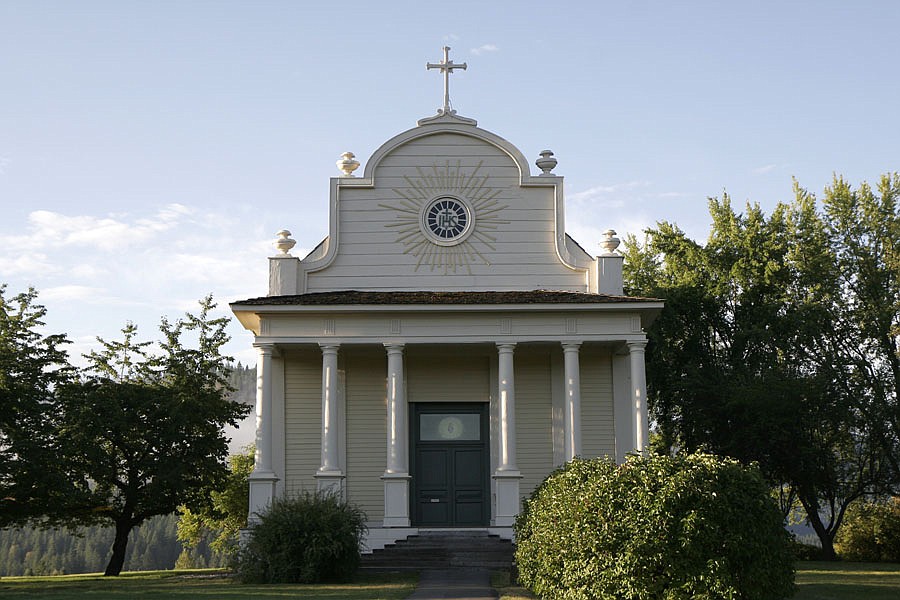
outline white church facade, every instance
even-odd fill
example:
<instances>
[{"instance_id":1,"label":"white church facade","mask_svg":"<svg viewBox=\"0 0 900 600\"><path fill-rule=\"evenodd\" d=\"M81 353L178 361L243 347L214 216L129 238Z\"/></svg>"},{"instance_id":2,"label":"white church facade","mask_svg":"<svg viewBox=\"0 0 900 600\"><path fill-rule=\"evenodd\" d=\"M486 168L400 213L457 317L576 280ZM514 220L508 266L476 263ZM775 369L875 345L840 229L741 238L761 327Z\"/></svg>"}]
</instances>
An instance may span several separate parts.
<instances>
[{"instance_id":1,"label":"white church facade","mask_svg":"<svg viewBox=\"0 0 900 600\"><path fill-rule=\"evenodd\" d=\"M644 361L645 329L662 308L661 300L623 296L622 261L614 231L608 231L599 256L592 256L565 233L563 177L551 173L557 162L549 151L540 152L537 175L517 147L450 109L447 84L454 65L446 53L439 67L445 82L444 108L383 144L367 161L361 176L353 175L359 164L349 152L337 163L343 174L331 179L329 235L304 259L290 254L295 243L284 230L269 264L269 295L233 303L231 308L244 327L254 333L258 353L257 456L250 482L250 519L263 512L273 497L303 490L330 489L363 508L369 520L368 549L377 548L427 528L478 528L509 538L522 502L550 471L576 456L611 456L621 461L627 453L646 449L648 438Z\"/></svg>"}]
</instances>

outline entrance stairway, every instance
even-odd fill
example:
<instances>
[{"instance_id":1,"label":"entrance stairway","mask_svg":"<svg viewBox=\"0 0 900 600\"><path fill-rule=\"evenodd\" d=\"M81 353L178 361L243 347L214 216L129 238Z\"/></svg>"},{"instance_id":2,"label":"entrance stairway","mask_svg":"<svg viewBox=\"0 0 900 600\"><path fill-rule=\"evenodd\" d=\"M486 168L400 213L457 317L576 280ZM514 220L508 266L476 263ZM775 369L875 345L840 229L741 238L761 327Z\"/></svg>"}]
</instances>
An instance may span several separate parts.
<instances>
[{"instance_id":1,"label":"entrance stairway","mask_svg":"<svg viewBox=\"0 0 900 600\"><path fill-rule=\"evenodd\" d=\"M450 531L428 530L386 546L362 557L362 568L376 570L410 570L466 568L508 569L512 567L514 547L510 541L491 534L484 530Z\"/></svg>"}]
</instances>

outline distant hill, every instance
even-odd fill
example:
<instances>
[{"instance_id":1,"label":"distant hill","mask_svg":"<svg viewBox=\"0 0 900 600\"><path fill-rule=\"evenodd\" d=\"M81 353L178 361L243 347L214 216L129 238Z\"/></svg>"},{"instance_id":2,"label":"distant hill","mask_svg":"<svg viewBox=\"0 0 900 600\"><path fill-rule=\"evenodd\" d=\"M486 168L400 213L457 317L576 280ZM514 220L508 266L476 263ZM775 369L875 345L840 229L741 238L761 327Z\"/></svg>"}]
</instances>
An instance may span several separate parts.
<instances>
[{"instance_id":1,"label":"distant hill","mask_svg":"<svg viewBox=\"0 0 900 600\"><path fill-rule=\"evenodd\" d=\"M237 400L252 407L256 405L256 368L237 363L233 368L229 381L232 387L236 389L232 397ZM239 427L227 427L225 431L230 440L229 447L229 453L234 454L241 453L246 446L255 443L256 425L256 417L254 408L240 424Z\"/></svg>"},{"instance_id":2,"label":"distant hill","mask_svg":"<svg viewBox=\"0 0 900 600\"><path fill-rule=\"evenodd\" d=\"M239 362L233 368L232 372L229 378L229 382L236 391L233 393L232 398L250 406L255 406L256 398L256 367L244 366Z\"/></svg>"},{"instance_id":3,"label":"distant hill","mask_svg":"<svg viewBox=\"0 0 900 600\"><path fill-rule=\"evenodd\" d=\"M108 562L114 537L114 529L107 527L79 527L76 536L66 530L44 530L27 527L19 529L0 529L0 576L47 575L102 572ZM172 569L182 551L182 545L176 538L177 515L172 514L153 518L133 530L130 536L125 561L125 570L149 570ZM223 566L223 560L213 554L206 543L202 543L194 555L194 566L199 568Z\"/></svg>"}]
</instances>

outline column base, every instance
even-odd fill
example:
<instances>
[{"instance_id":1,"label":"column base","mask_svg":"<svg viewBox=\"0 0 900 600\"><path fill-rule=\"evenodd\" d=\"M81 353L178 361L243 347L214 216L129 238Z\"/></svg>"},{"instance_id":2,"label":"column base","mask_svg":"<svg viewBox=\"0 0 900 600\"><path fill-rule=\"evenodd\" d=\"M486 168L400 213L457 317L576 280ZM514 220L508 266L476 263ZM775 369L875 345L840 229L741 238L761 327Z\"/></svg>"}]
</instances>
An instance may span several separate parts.
<instances>
[{"instance_id":1,"label":"column base","mask_svg":"<svg viewBox=\"0 0 900 600\"><path fill-rule=\"evenodd\" d=\"M520 510L520 501L519 494L521 474L518 470L508 470L504 471L496 471L493 476L496 488L496 503L495 512L492 521L492 527L509 527L513 525Z\"/></svg>"},{"instance_id":2,"label":"column base","mask_svg":"<svg viewBox=\"0 0 900 600\"><path fill-rule=\"evenodd\" d=\"M314 476L317 482L317 491L338 495L343 499L343 484L344 476L341 471L318 471Z\"/></svg>"},{"instance_id":3,"label":"column base","mask_svg":"<svg viewBox=\"0 0 900 600\"><path fill-rule=\"evenodd\" d=\"M259 523L259 515L264 514L266 512L275 496L275 488L276 482L280 480L273 471L253 471L249 477L249 505L248 524Z\"/></svg>"},{"instance_id":4,"label":"column base","mask_svg":"<svg viewBox=\"0 0 900 600\"><path fill-rule=\"evenodd\" d=\"M411 478L408 473L386 473L381 478L384 483L384 514L383 527L410 527L409 510L409 482Z\"/></svg>"}]
</instances>

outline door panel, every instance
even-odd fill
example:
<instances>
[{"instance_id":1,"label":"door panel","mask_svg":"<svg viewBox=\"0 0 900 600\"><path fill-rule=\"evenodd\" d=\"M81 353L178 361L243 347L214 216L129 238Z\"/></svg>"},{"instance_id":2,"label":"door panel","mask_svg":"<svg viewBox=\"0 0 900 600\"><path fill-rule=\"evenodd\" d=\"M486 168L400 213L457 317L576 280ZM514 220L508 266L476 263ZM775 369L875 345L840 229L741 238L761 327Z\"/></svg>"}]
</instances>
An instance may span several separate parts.
<instances>
[{"instance_id":1,"label":"door panel","mask_svg":"<svg viewBox=\"0 0 900 600\"><path fill-rule=\"evenodd\" d=\"M418 483L417 487L416 502L417 506L416 515L420 524L434 526L449 525L451 518L450 509L450 470L452 458L451 450L444 448L419 448L416 453L416 474Z\"/></svg>"},{"instance_id":2,"label":"door panel","mask_svg":"<svg viewBox=\"0 0 900 600\"><path fill-rule=\"evenodd\" d=\"M486 526L489 519L488 453L486 429L486 407L470 405L464 407L444 405L432 405L412 411L413 424L414 462L413 477L415 526ZM457 435L446 426L443 437L452 439L437 439L441 434L440 423L457 424L457 417L462 424L483 423L484 431L476 425L477 432Z\"/></svg>"}]
</instances>

